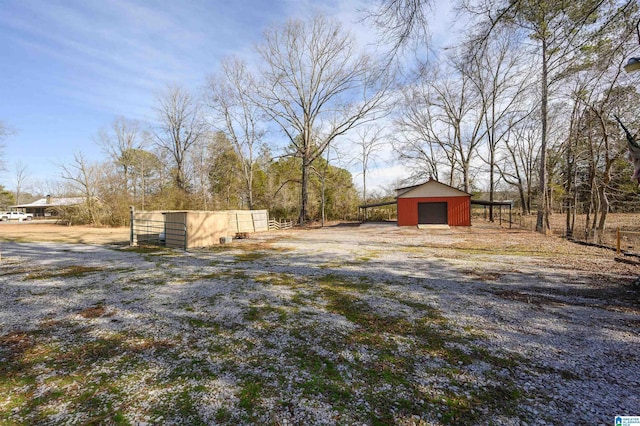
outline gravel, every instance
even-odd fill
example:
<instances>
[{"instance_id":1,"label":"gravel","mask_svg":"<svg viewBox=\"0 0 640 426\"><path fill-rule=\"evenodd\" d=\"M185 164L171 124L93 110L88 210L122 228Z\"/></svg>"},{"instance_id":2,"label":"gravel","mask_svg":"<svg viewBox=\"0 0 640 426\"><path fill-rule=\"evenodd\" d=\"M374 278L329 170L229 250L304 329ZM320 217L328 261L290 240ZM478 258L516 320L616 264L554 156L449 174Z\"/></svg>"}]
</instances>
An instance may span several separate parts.
<instances>
[{"instance_id":1,"label":"gravel","mask_svg":"<svg viewBox=\"0 0 640 426\"><path fill-rule=\"evenodd\" d=\"M398 424L612 424L615 415L640 415L640 304L638 292L629 285L638 273L637 265L615 263L611 253L529 233L483 228L421 231L390 226L363 226L258 234L225 250L163 251L145 254L102 246L53 243L2 243L0 270L0 359L16 364L19 355L26 359L38 343L68 349L121 336L123 351L96 355L84 353L78 368L95 380L105 422L121 418L131 423L312 424L373 424L375 419ZM3 370L5 396L0 396L0 422L73 424L91 421L73 384L56 380L74 369L45 359L25 373ZM429 338L410 332L381 332L371 341L374 329L334 307L342 301L352 301L390 324L399 318L415 325L432 310L443 318L437 333L446 340L439 351L428 350ZM118 393L104 390L102 376L118 374ZM251 248L266 255L243 261L237 255ZM96 269L70 276L61 273L79 265ZM381 379L365 374L373 364L378 367ZM21 374L30 375L33 381L9 383ZM88 387L88 380L74 379L76 387ZM341 299L331 299L329 291L340 291ZM330 393L348 392L342 400ZM66 395L50 396L56 388Z\"/></svg>"}]
</instances>

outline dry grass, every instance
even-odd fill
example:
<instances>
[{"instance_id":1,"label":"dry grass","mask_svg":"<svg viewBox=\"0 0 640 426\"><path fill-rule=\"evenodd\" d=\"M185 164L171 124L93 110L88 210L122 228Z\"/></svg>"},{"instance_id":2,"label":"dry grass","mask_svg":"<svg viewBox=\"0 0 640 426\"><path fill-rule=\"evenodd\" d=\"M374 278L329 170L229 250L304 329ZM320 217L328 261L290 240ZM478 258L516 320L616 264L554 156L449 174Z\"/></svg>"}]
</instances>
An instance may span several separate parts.
<instances>
[{"instance_id":1,"label":"dry grass","mask_svg":"<svg viewBox=\"0 0 640 426\"><path fill-rule=\"evenodd\" d=\"M97 305L95 306L86 308L80 311L79 315L84 318L87 319L97 318L105 316L109 316L106 307L102 305Z\"/></svg>"},{"instance_id":2,"label":"dry grass","mask_svg":"<svg viewBox=\"0 0 640 426\"><path fill-rule=\"evenodd\" d=\"M98 228L87 226L65 226L46 223L0 223L0 241L37 242L56 242L73 243L96 244L128 244L130 231L128 227L110 228Z\"/></svg>"}]
</instances>

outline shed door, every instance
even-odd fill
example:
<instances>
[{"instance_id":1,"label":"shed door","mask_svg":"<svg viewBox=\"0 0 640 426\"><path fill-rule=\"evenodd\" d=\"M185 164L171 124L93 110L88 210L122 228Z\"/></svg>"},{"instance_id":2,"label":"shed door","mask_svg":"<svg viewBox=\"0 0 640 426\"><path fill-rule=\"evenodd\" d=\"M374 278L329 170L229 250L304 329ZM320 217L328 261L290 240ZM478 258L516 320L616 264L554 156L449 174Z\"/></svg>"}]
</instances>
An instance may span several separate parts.
<instances>
[{"instance_id":1,"label":"shed door","mask_svg":"<svg viewBox=\"0 0 640 426\"><path fill-rule=\"evenodd\" d=\"M427 203L418 203L418 224L448 224L447 202L429 202Z\"/></svg>"}]
</instances>

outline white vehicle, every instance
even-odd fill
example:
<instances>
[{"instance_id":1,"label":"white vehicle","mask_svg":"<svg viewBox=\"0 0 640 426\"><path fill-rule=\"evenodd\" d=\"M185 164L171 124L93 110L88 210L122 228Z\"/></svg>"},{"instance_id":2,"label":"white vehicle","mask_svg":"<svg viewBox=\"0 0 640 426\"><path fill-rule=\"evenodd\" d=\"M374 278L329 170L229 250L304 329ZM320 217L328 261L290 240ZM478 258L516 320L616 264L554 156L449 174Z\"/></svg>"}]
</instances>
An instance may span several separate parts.
<instances>
[{"instance_id":1,"label":"white vehicle","mask_svg":"<svg viewBox=\"0 0 640 426\"><path fill-rule=\"evenodd\" d=\"M15 211L12 211L8 212L4 212L0 213L0 220L3 221L7 221L14 220L21 221L25 220L29 221L33 219L33 214L31 214Z\"/></svg>"}]
</instances>

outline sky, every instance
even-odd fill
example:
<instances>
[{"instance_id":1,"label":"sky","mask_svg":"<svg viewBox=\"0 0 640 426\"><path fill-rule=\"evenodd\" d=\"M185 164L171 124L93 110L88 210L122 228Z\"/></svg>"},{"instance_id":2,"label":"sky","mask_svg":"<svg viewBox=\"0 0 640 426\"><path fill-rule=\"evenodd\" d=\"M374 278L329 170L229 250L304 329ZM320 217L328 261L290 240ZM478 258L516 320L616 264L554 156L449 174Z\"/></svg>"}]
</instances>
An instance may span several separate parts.
<instances>
[{"instance_id":1,"label":"sky","mask_svg":"<svg viewBox=\"0 0 640 426\"><path fill-rule=\"evenodd\" d=\"M0 185L14 189L16 163L26 164L30 182L36 186L41 182L60 180L60 164L68 164L76 153L81 152L89 161L103 161L106 157L94 141L100 128L106 128L119 116L149 122L153 121L153 108L156 96L171 83L196 90L202 87L207 76L215 72L222 58L234 54L251 61L255 57L254 46L261 41L264 29L290 18L302 18L318 11L337 18L364 44L375 41L375 32L361 20L361 11L372 3L366 0L180 0L3 0L0 4L0 120L16 132L4 141L3 156L7 170L0 173ZM402 166L391 162L391 152L384 152L368 176L368 188L391 185L406 172ZM443 43L451 37L449 2L445 0L434 5L431 31L435 40Z\"/></svg>"}]
</instances>

